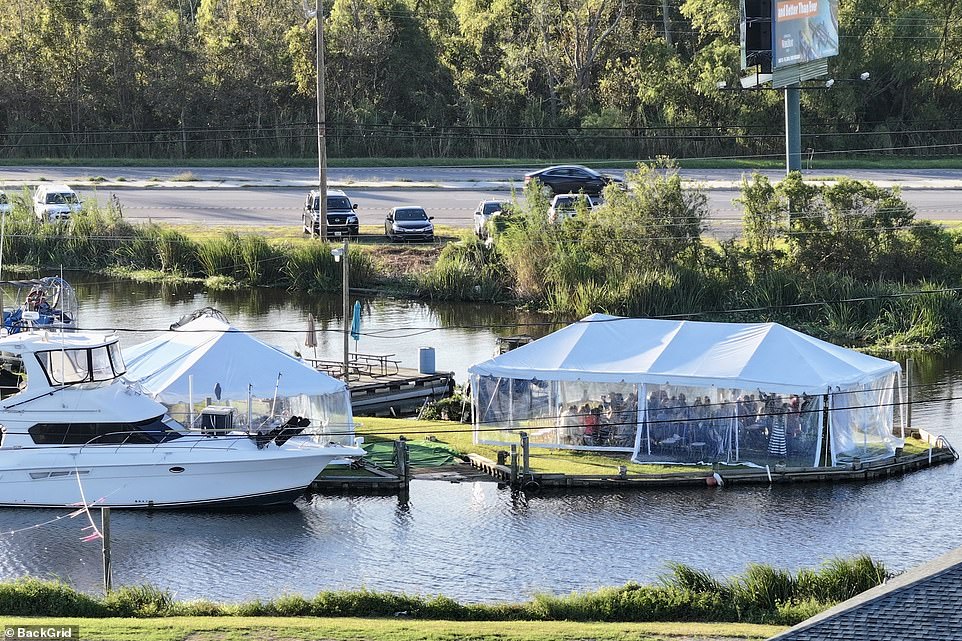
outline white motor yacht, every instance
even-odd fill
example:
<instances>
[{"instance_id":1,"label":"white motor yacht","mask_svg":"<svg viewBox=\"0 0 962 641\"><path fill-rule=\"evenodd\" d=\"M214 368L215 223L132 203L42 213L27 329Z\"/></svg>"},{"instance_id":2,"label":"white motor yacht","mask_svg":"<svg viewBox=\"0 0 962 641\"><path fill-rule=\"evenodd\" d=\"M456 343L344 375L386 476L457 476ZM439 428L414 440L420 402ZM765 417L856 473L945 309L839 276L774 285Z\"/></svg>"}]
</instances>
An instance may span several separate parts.
<instances>
[{"instance_id":1,"label":"white motor yacht","mask_svg":"<svg viewBox=\"0 0 962 641\"><path fill-rule=\"evenodd\" d=\"M32 330L0 337L0 427L0 506L62 507L80 504L129 508L176 508L214 506L259 506L292 503L332 460L364 456L360 448L317 442L318 436L302 433L310 419L297 417L263 434L210 430L205 433L189 431L168 416L165 407L142 393L124 378L125 367L116 335Z\"/></svg>"}]
</instances>

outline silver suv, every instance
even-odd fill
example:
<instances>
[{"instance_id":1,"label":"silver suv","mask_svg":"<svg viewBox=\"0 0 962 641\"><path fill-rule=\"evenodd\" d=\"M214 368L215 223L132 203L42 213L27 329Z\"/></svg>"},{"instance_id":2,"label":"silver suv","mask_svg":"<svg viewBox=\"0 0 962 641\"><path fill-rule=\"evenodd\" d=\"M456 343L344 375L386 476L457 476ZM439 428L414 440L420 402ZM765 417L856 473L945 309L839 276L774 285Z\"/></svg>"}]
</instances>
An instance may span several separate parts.
<instances>
[{"instance_id":1,"label":"silver suv","mask_svg":"<svg viewBox=\"0 0 962 641\"><path fill-rule=\"evenodd\" d=\"M359 221L356 213L357 205L351 202L348 196L341 190L327 190L327 237L332 238L347 236L357 236L359 232ZM302 216L303 232L318 236L320 232L320 206L319 191L311 190L306 198Z\"/></svg>"}]
</instances>

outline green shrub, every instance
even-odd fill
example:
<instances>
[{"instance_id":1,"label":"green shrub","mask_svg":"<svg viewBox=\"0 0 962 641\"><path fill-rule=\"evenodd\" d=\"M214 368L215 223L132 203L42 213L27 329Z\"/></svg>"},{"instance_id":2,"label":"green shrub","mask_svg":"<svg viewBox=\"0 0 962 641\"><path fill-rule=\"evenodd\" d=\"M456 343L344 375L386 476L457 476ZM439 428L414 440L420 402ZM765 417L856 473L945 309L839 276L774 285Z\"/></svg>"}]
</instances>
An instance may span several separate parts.
<instances>
[{"instance_id":1,"label":"green shrub","mask_svg":"<svg viewBox=\"0 0 962 641\"><path fill-rule=\"evenodd\" d=\"M0 614L8 616L35 617L100 617L109 615L109 610L101 601L77 591L61 581L27 577L7 582L0 583Z\"/></svg>"},{"instance_id":2,"label":"green shrub","mask_svg":"<svg viewBox=\"0 0 962 641\"><path fill-rule=\"evenodd\" d=\"M125 617L157 617L168 616L174 613L174 600L168 592L147 584L136 586L124 586L113 591L104 598L102 602L112 616Z\"/></svg>"}]
</instances>

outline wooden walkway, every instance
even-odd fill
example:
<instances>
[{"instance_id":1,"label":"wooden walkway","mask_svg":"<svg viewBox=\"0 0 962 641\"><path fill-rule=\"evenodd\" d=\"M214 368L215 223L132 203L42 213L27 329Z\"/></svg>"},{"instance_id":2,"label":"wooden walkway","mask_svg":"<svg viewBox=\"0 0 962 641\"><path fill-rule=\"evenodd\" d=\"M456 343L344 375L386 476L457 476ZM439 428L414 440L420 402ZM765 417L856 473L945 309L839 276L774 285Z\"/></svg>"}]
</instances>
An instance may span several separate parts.
<instances>
[{"instance_id":1,"label":"wooden walkway","mask_svg":"<svg viewBox=\"0 0 962 641\"><path fill-rule=\"evenodd\" d=\"M640 489L662 487L702 487L719 485L716 472L723 485L766 485L811 482L840 482L877 480L956 461L958 457L952 448L938 447L929 452L907 456L903 455L871 463L845 467L802 468L780 467L771 470L750 468L727 469L723 466L715 470L709 469L680 473L635 475L614 473L605 475L569 475L532 472L525 478L510 465L502 465L476 454L469 455L472 464L501 482L530 490L553 489Z\"/></svg>"},{"instance_id":2,"label":"wooden walkway","mask_svg":"<svg viewBox=\"0 0 962 641\"><path fill-rule=\"evenodd\" d=\"M454 377L452 372L440 372L433 374L422 374L413 369L399 368L397 373L381 376L361 375L351 380L348 385L351 393L351 400L354 414L358 416L397 416L417 414L425 402L434 401L452 395L454 388Z\"/></svg>"}]
</instances>

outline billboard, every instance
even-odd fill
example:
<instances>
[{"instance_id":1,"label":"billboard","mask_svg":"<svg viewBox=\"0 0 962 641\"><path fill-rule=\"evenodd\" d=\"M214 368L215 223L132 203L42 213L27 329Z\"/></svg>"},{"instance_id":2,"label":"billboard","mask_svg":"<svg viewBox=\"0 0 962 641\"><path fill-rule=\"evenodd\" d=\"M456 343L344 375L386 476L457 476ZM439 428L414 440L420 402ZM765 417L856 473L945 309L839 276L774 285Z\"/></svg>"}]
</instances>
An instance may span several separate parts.
<instances>
[{"instance_id":1,"label":"billboard","mask_svg":"<svg viewBox=\"0 0 962 641\"><path fill-rule=\"evenodd\" d=\"M773 0L740 0L740 34L741 66L743 70L760 64L762 73L771 73L772 21L772 14Z\"/></svg>"},{"instance_id":2,"label":"billboard","mask_svg":"<svg viewBox=\"0 0 962 641\"><path fill-rule=\"evenodd\" d=\"M806 63L837 55L839 51L838 20L838 0L774 0L772 40L772 57L773 67L777 68Z\"/></svg>"}]
</instances>

